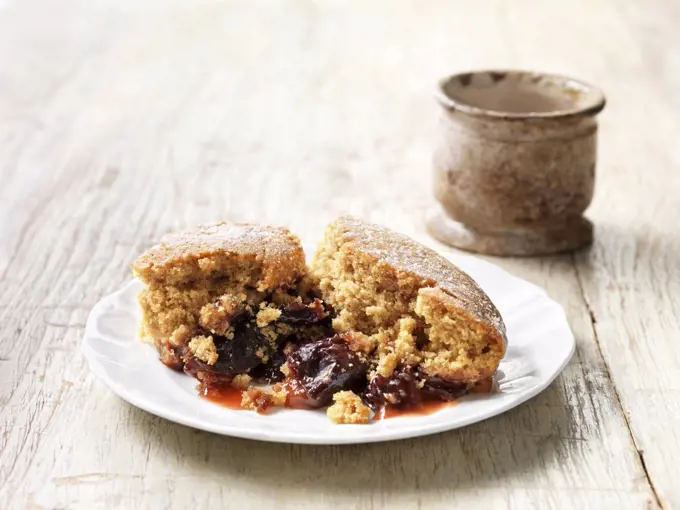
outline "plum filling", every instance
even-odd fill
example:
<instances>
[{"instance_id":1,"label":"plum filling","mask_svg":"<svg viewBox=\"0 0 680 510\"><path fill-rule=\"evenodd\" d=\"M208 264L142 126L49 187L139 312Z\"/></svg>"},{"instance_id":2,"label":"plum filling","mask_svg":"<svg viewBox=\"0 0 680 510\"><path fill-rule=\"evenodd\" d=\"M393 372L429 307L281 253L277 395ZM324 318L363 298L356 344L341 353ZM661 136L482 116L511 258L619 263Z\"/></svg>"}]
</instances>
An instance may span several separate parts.
<instances>
[{"instance_id":1,"label":"plum filling","mask_svg":"<svg viewBox=\"0 0 680 510\"><path fill-rule=\"evenodd\" d=\"M271 354L273 349L267 337L251 322L240 324L234 328L233 339L216 336L214 341L218 357L217 361L212 367L213 371L236 375L245 373L261 364Z\"/></svg>"},{"instance_id":2,"label":"plum filling","mask_svg":"<svg viewBox=\"0 0 680 510\"><path fill-rule=\"evenodd\" d=\"M291 378L295 380L304 388L308 403L312 407L321 407L330 403L334 393L344 390L361 390L365 384L368 364L360 355L352 351L348 343L338 334L332 337L319 340L301 346L289 355L287 361L291 374Z\"/></svg>"},{"instance_id":3,"label":"plum filling","mask_svg":"<svg viewBox=\"0 0 680 510\"><path fill-rule=\"evenodd\" d=\"M271 384L283 381L285 379L285 375L281 371L281 367L286 360L283 348L279 348L269 356L267 363L261 363L247 373L258 383Z\"/></svg>"},{"instance_id":4,"label":"plum filling","mask_svg":"<svg viewBox=\"0 0 680 510\"><path fill-rule=\"evenodd\" d=\"M469 391L468 384L450 381L437 377L433 377L422 373L416 368L406 366L398 368L389 378L378 374L372 379L362 397L368 406L375 410L385 407L391 407L401 409L406 409L416 407L426 400L434 400L451 401L463 395Z\"/></svg>"},{"instance_id":5,"label":"plum filling","mask_svg":"<svg viewBox=\"0 0 680 510\"><path fill-rule=\"evenodd\" d=\"M263 357L268 356L272 349L268 340L258 329L248 322L235 327L233 339L229 339L213 334L213 340L218 356L217 362L211 365L194 357L187 345L172 346L168 343L161 347L160 360L167 366L175 370L181 371L198 378L197 373L206 372L232 376L245 373L263 363Z\"/></svg>"},{"instance_id":6,"label":"plum filling","mask_svg":"<svg viewBox=\"0 0 680 510\"><path fill-rule=\"evenodd\" d=\"M389 376L375 375L369 382L367 377L370 366L364 355L352 349L352 332L334 334L331 327L332 312L319 298L306 302L296 301L278 308L280 313L276 319L262 327L258 327L256 314L240 306L225 318L230 328L230 338L201 330L197 333L212 337L217 358L213 365L198 359L189 347L188 339L182 346L165 342L159 347L160 359L168 367L185 372L199 380L203 389L218 388L230 385L235 376L247 373L255 383L272 384L287 380L301 406L315 408L326 406L332 402L334 394L340 391L354 391L373 411L383 408L408 409L417 407L427 400L451 401L468 392L468 385L426 375L416 367L400 366ZM417 336L418 346L428 340L422 330ZM285 375L281 370L285 362L289 371ZM273 339L271 331L279 331Z\"/></svg>"},{"instance_id":7,"label":"plum filling","mask_svg":"<svg viewBox=\"0 0 680 510\"><path fill-rule=\"evenodd\" d=\"M255 312L251 313L245 306L240 306L223 319L232 328L230 338L201 329L198 334L212 337L217 355L217 361L211 365L194 357L188 346L188 339L183 345L173 345L167 342L159 346L160 360L167 366L175 370L182 370L198 379L198 374L208 372L232 376L242 374L251 375L257 382L270 383L278 382L285 377L279 370L286 358L282 346L290 341L301 342L326 337L333 333L330 325L331 317L320 299L314 299L307 303L298 301L279 307L280 313L278 318L265 326L271 331L282 325L289 328L274 339L258 326Z\"/></svg>"},{"instance_id":8,"label":"plum filling","mask_svg":"<svg viewBox=\"0 0 680 510\"><path fill-rule=\"evenodd\" d=\"M418 406L422 400L421 390L418 386L418 379L414 370L410 367L405 367L400 370L394 372L391 376L387 377L380 375L376 375L370 382L362 397L369 407L376 409L388 406L398 408L406 408Z\"/></svg>"},{"instance_id":9,"label":"plum filling","mask_svg":"<svg viewBox=\"0 0 680 510\"><path fill-rule=\"evenodd\" d=\"M165 342L158 346L160 360L163 364L172 369L178 371L182 371L184 364L183 356L185 351L187 350L186 346L174 346L169 342Z\"/></svg>"},{"instance_id":10,"label":"plum filling","mask_svg":"<svg viewBox=\"0 0 680 510\"><path fill-rule=\"evenodd\" d=\"M278 322L294 326L306 326L327 324L330 325L331 316L325 309L322 300L315 299L309 303L295 302L281 308L281 314L278 319Z\"/></svg>"},{"instance_id":11,"label":"plum filling","mask_svg":"<svg viewBox=\"0 0 680 510\"><path fill-rule=\"evenodd\" d=\"M454 381L448 381L439 377L425 376L423 386L421 389L422 396L429 399L437 399L439 400L450 401L460 397L469 392L470 389L468 384Z\"/></svg>"}]
</instances>

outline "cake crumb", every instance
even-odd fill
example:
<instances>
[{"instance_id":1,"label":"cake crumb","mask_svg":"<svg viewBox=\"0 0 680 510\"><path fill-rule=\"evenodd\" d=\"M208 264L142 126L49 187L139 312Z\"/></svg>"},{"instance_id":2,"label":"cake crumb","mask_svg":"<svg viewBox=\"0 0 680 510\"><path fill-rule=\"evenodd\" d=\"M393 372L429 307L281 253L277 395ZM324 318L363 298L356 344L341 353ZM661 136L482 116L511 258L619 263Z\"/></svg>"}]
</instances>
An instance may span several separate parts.
<instances>
[{"instance_id":1,"label":"cake crumb","mask_svg":"<svg viewBox=\"0 0 680 510\"><path fill-rule=\"evenodd\" d=\"M375 340L367 335L364 334L357 331L348 331L341 334L343 339L349 344L351 349L356 352L362 352L368 354L375 350L376 346Z\"/></svg>"},{"instance_id":2,"label":"cake crumb","mask_svg":"<svg viewBox=\"0 0 680 510\"><path fill-rule=\"evenodd\" d=\"M226 294L220 297L213 303L209 303L205 305L200 309L199 324L214 334L224 335L230 329L230 320L246 309L243 302L238 296Z\"/></svg>"},{"instance_id":3,"label":"cake crumb","mask_svg":"<svg viewBox=\"0 0 680 510\"><path fill-rule=\"evenodd\" d=\"M189 328L185 325L180 325L177 329L176 328L170 336L169 340L171 344L177 346L181 345L185 345L189 339L191 335Z\"/></svg>"},{"instance_id":4,"label":"cake crumb","mask_svg":"<svg viewBox=\"0 0 680 510\"><path fill-rule=\"evenodd\" d=\"M259 330L262 335L268 339L273 348L276 348L277 342L279 335L277 328L270 326L261 326L260 327L258 323Z\"/></svg>"},{"instance_id":5,"label":"cake crumb","mask_svg":"<svg viewBox=\"0 0 680 510\"><path fill-rule=\"evenodd\" d=\"M365 312L367 316L372 318L376 323L376 324L380 324L386 320L388 320L391 313L389 309L384 306L369 306L365 308Z\"/></svg>"},{"instance_id":6,"label":"cake crumb","mask_svg":"<svg viewBox=\"0 0 680 510\"><path fill-rule=\"evenodd\" d=\"M253 410L260 414L266 414L272 406L281 407L286 405L288 394L287 390L282 384L275 384L271 390L252 386L247 388L242 395L241 408Z\"/></svg>"},{"instance_id":7,"label":"cake crumb","mask_svg":"<svg viewBox=\"0 0 680 510\"><path fill-rule=\"evenodd\" d=\"M282 364L279 369L282 374L286 377L289 377L290 375L290 368L287 362L286 362Z\"/></svg>"},{"instance_id":8,"label":"cake crumb","mask_svg":"<svg viewBox=\"0 0 680 510\"><path fill-rule=\"evenodd\" d=\"M214 365L218 358L218 354L212 336L195 336L189 343L189 347L196 358L210 365Z\"/></svg>"},{"instance_id":9,"label":"cake crumb","mask_svg":"<svg viewBox=\"0 0 680 510\"><path fill-rule=\"evenodd\" d=\"M378 363L376 370L377 374L382 376L387 377L391 376L397 366L399 359L395 353L390 353L386 355L381 357Z\"/></svg>"},{"instance_id":10,"label":"cake crumb","mask_svg":"<svg viewBox=\"0 0 680 510\"><path fill-rule=\"evenodd\" d=\"M260 414L265 414L271 405L272 401L272 396L267 390L255 387L249 387L242 393L241 407L245 409L253 410Z\"/></svg>"},{"instance_id":11,"label":"cake crumb","mask_svg":"<svg viewBox=\"0 0 680 510\"><path fill-rule=\"evenodd\" d=\"M252 379L249 375L245 374L237 375L233 378L231 385L236 388L242 389L246 389L249 385Z\"/></svg>"},{"instance_id":12,"label":"cake crumb","mask_svg":"<svg viewBox=\"0 0 680 510\"><path fill-rule=\"evenodd\" d=\"M288 397L288 391L283 384L278 383L273 385L271 391L273 399L273 405L281 407L286 405Z\"/></svg>"},{"instance_id":13,"label":"cake crumb","mask_svg":"<svg viewBox=\"0 0 680 510\"><path fill-rule=\"evenodd\" d=\"M262 360L262 363L267 363L269 360L269 355L267 351L266 352L264 348L260 348L255 351L255 355Z\"/></svg>"},{"instance_id":14,"label":"cake crumb","mask_svg":"<svg viewBox=\"0 0 680 510\"><path fill-rule=\"evenodd\" d=\"M256 316L256 322L258 327L262 328L275 321L279 318L281 314L281 310L276 307L276 305L272 304L267 305L266 306L264 302L260 304L260 309Z\"/></svg>"},{"instance_id":15,"label":"cake crumb","mask_svg":"<svg viewBox=\"0 0 680 510\"><path fill-rule=\"evenodd\" d=\"M334 423L343 424L366 424L370 422L371 416L371 410L363 403L358 395L351 391L340 391L333 395L334 404L327 409L327 415Z\"/></svg>"},{"instance_id":16,"label":"cake crumb","mask_svg":"<svg viewBox=\"0 0 680 510\"><path fill-rule=\"evenodd\" d=\"M401 362L407 364L415 364L420 361L417 355L416 339L414 335L417 325L415 319L408 317L400 319L398 326L399 328L396 340L394 342L394 349Z\"/></svg>"}]
</instances>

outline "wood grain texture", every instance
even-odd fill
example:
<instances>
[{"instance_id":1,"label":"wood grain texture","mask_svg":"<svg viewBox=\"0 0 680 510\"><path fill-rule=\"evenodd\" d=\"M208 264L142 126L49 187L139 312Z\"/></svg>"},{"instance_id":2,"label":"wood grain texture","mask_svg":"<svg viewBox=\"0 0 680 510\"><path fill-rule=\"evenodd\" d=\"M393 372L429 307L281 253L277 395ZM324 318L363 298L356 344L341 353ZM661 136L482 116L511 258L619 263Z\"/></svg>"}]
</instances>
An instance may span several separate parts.
<instances>
[{"instance_id":1,"label":"wood grain texture","mask_svg":"<svg viewBox=\"0 0 680 510\"><path fill-rule=\"evenodd\" d=\"M0 508L341 508L601 508L680 508L680 491L672 474L680 452L680 272L679 193L680 79L678 9L673 2L570 1L412 2L262 1L0 0ZM601 123L598 189L590 214L597 226L595 247L583 253L539 259L492 260L514 273L545 287L566 309L579 346L575 358L554 384L532 401L497 418L461 430L413 440L363 446L321 447L267 444L211 435L161 420L125 404L91 376L78 350L85 320L94 302L129 278L129 262L165 231L216 219L285 223L311 243L334 216L347 212L386 224L434 246L424 233L422 217L431 201L429 186L431 148L436 131L435 80L455 70L496 66L533 68L575 75L603 86L610 101Z\"/></svg>"}]
</instances>

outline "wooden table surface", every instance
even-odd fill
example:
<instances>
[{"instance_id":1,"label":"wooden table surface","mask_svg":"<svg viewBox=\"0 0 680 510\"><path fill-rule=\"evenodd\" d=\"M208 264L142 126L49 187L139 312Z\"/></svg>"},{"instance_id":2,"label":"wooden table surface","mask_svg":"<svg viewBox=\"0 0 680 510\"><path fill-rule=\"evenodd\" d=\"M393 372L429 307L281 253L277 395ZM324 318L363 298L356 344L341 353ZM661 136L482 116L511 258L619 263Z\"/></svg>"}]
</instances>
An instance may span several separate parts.
<instances>
[{"instance_id":1,"label":"wooden table surface","mask_svg":"<svg viewBox=\"0 0 680 510\"><path fill-rule=\"evenodd\" d=\"M549 2L511 0L406 2L157 0L0 0L0 509L188 508L357 509L395 508L608 509L680 508L680 486L674 473L680 458L680 63L680 3L669 0L584 0ZM453 71L489 67L523 67L570 74L601 85L610 100L600 122L600 148L596 196L588 215L596 222L596 245L581 253L535 259L492 259L494 263L543 287L565 307L579 346L563 375L542 394L509 413L463 429L419 439L361 446L319 447L261 443L204 433L159 419L122 402L90 374L79 349L87 314L96 301L130 278L130 261L167 231L216 219L285 223L310 243L319 238L325 224L341 213L351 213L398 229L436 247L423 231L423 214L431 203L430 161L438 111L432 96L435 80Z\"/></svg>"}]
</instances>

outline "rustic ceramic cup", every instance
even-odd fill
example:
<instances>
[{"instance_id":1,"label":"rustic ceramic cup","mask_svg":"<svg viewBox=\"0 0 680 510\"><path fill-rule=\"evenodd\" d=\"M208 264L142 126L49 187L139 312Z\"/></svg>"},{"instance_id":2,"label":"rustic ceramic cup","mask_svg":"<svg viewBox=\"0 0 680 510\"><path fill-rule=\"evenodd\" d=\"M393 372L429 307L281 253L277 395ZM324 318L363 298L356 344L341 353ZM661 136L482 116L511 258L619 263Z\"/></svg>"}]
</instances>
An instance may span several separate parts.
<instances>
[{"instance_id":1,"label":"rustic ceramic cup","mask_svg":"<svg viewBox=\"0 0 680 510\"><path fill-rule=\"evenodd\" d=\"M440 140L434 156L434 192L439 203L427 218L428 229L432 235L444 243L470 251L503 256L547 254L574 249L592 243L593 224L582 215L592 200L595 173L597 124L595 117L605 106L604 94L595 87L567 77L522 71L481 71L454 75L439 82L437 98L444 111Z\"/></svg>"}]
</instances>

